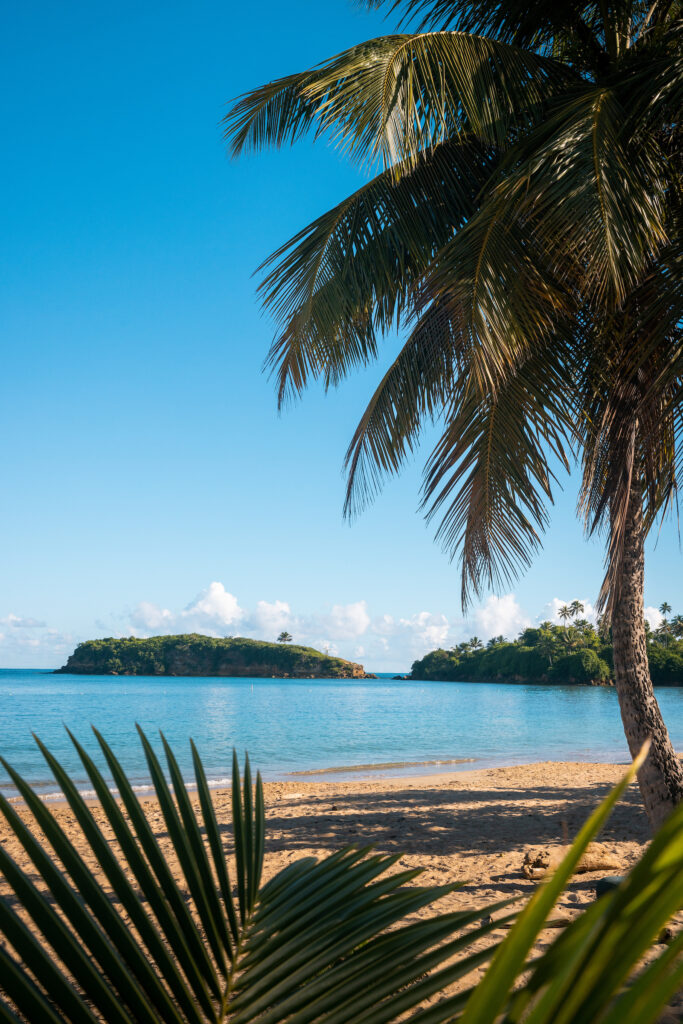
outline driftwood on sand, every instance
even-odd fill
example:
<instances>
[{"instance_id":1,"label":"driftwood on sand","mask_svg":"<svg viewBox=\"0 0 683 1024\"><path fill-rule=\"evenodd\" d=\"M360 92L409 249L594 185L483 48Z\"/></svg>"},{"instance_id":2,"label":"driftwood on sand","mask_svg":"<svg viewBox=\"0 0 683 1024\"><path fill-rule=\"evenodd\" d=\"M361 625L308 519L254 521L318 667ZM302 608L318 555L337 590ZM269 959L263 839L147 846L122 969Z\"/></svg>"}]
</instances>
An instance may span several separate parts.
<instances>
[{"instance_id":1,"label":"driftwood on sand","mask_svg":"<svg viewBox=\"0 0 683 1024\"><path fill-rule=\"evenodd\" d=\"M521 871L526 878L532 880L540 880L557 868L570 847L564 845L555 847L532 848L526 852L521 867ZM623 862L603 844L595 843L590 845L575 869L574 874L625 868Z\"/></svg>"}]
</instances>

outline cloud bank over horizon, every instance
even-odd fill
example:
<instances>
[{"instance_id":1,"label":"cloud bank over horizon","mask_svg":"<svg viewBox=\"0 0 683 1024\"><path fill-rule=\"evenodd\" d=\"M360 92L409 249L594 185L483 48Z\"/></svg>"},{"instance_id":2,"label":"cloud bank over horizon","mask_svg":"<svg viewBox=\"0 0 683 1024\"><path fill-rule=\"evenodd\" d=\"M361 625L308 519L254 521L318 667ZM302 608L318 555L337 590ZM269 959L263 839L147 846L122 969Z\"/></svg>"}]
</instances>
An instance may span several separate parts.
<instances>
[{"instance_id":1,"label":"cloud bank over horizon","mask_svg":"<svg viewBox=\"0 0 683 1024\"><path fill-rule=\"evenodd\" d=\"M228 591L222 582L213 581L183 608L175 610L142 600L131 610L96 620L92 632L86 636L61 632L40 619L11 613L0 619L0 665L7 667L59 667L80 641L106 635L144 637L161 634L200 633L215 637L242 636L271 641L284 629L292 634L295 642L363 663L368 671L408 671L413 661L438 647L448 648L475 635L484 641L499 635L513 639L523 628L547 620L560 624L559 608L575 599L554 597L534 615L522 608L514 594L492 595L466 617L426 609L401 617L374 611L363 598L346 604L332 604L319 612L301 612L293 609L286 600L258 600L252 608L242 607L237 596ZM655 607L646 607L645 615L653 629L660 623L661 615ZM597 611L588 599L578 598L584 606L584 617L595 623Z\"/></svg>"}]
</instances>

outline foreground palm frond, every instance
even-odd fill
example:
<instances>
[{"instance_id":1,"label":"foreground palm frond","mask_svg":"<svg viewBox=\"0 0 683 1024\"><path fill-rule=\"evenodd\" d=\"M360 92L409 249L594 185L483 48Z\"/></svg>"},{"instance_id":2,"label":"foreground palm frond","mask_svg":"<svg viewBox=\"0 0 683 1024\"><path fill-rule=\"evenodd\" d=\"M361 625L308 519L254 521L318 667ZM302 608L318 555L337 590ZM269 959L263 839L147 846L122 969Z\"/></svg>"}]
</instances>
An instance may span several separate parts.
<instances>
[{"instance_id":1,"label":"foreground palm frond","mask_svg":"<svg viewBox=\"0 0 683 1024\"><path fill-rule=\"evenodd\" d=\"M266 884L261 883L265 836L263 792L259 775L254 788L247 758L242 785L236 755L233 764L233 876L229 875L223 837L200 758L192 746L198 800L193 803L169 745L162 736L171 787L147 738L139 731L177 867L163 853L123 769L100 733L95 733L122 801L114 800L99 769L75 738L71 737L97 795L114 840L108 839L66 772L45 747L37 741L85 837L89 855L84 859L43 802L5 760L1 761L45 837L43 846L7 799L0 797L0 809L33 866L29 876L0 845L0 869L15 898L0 902L0 1022L174 1024L307 1022L385 1024L404 1016L422 1024L454 1020L487 1024L507 1012L506 1020L553 1021L603 1020L647 1024L683 981L683 935L651 962L629 989L622 986L671 914L683 906L683 810L677 811L620 888L591 907L535 962L527 984L513 991L539 933L576 864L634 774L636 764L586 824L556 874L536 892L503 943L482 944L480 940L514 919L507 902L438 915L409 924L399 922L456 889L457 885L426 888L411 885L420 870L390 872L398 859L350 847L319 861L310 857L292 863ZM484 980L428 1007L424 1003L493 957Z\"/></svg>"}]
</instances>

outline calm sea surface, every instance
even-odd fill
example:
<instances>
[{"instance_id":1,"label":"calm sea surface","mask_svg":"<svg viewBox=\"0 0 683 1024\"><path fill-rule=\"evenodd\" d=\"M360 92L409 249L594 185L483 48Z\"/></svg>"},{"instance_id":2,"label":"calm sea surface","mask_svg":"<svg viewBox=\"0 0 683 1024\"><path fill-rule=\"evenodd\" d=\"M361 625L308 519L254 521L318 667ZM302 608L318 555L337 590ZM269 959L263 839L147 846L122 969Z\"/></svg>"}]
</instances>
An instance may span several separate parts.
<instances>
[{"instance_id":1,"label":"calm sea surface","mask_svg":"<svg viewBox=\"0 0 683 1024\"><path fill-rule=\"evenodd\" d=\"M268 779L289 777L289 773L344 768L343 772L317 778L352 778L370 774L369 765L381 765L384 776L544 760L624 761L628 755L613 689L524 685L408 682L384 678L368 681L115 677L54 675L48 672L0 670L0 754L43 794L57 789L30 733L35 732L71 772L84 792L89 782L63 728L66 723L92 754L98 749L88 727L92 722L105 736L141 792L147 788L148 773L134 725L138 721L159 749L157 730L163 728L188 779L191 775L188 738L195 739L211 782L219 786L228 780L233 746L249 752L252 763ZM683 750L683 688L659 689L656 693L676 749ZM13 796L13 788L0 768L0 790ZM437 766L423 762L457 762L460 758L474 761Z\"/></svg>"}]
</instances>

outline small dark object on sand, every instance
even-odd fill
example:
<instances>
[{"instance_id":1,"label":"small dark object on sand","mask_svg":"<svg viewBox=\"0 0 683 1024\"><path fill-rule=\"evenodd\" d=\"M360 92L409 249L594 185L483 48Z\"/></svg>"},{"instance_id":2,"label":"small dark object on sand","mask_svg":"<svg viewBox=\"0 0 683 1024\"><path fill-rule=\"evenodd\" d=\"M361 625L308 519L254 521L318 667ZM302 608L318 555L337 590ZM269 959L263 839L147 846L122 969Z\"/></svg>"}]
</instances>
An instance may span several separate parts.
<instances>
[{"instance_id":1,"label":"small dark object on sand","mask_svg":"<svg viewBox=\"0 0 683 1024\"><path fill-rule=\"evenodd\" d=\"M624 876L606 876L595 882L596 899L618 887L624 879Z\"/></svg>"}]
</instances>

